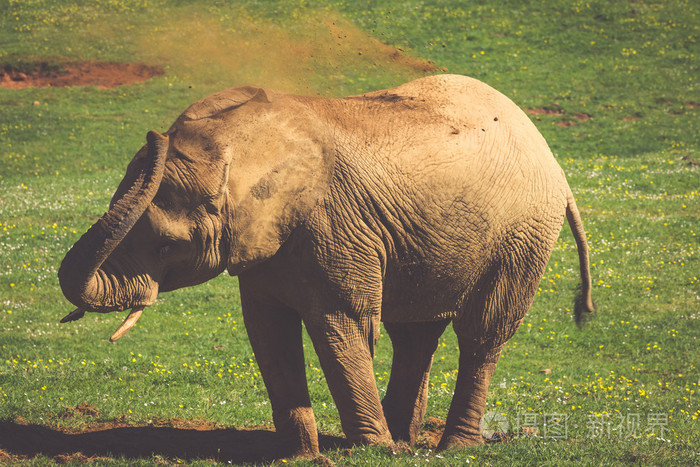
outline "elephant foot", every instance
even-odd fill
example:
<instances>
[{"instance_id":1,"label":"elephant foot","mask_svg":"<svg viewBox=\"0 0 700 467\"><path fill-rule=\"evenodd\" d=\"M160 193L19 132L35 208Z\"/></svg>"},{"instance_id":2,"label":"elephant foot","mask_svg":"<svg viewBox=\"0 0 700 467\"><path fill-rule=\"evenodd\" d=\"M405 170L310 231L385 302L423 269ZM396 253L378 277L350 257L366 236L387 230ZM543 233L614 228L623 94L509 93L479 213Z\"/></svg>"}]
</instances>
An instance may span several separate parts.
<instances>
[{"instance_id":1,"label":"elephant foot","mask_svg":"<svg viewBox=\"0 0 700 467\"><path fill-rule=\"evenodd\" d=\"M294 449L290 448L288 443L285 445L289 448L286 450L284 450L284 458L295 459L308 460L312 460L321 455L318 451L314 452L308 450L304 448Z\"/></svg>"},{"instance_id":2,"label":"elephant foot","mask_svg":"<svg viewBox=\"0 0 700 467\"><path fill-rule=\"evenodd\" d=\"M289 457L308 458L314 458L319 455L318 435L314 416L311 407L301 407L286 412L282 414L278 413L273 413L276 430L282 441L282 445L286 447L286 451L290 452Z\"/></svg>"},{"instance_id":3,"label":"elephant foot","mask_svg":"<svg viewBox=\"0 0 700 467\"><path fill-rule=\"evenodd\" d=\"M414 445L420 428L416 426L404 417L394 415L395 412L388 410L385 406L385 415L387 419L387 423L393 440L398 443L404 443L408 445Z\"/></svg>"},{"instance_id":4,"label":"elephant foot","mask_svg":"<svg viewBox=\"0 0 700 467\"><path fill-rule=\"evenodd\" d=\"M328 458L322 455L319 455L313 458L313 464L323 467L335 467L335 464Z\"/></svg>"},{"instance_id":5,"label":"elephant foot","mask_svg":"<svg viewBox=\"0 0 700 467\"><path fill-rule=\"evenodd\" d=\"M390 447L394 445L394 442L390 434L387 430L385 433L379 434L372 433L370 434L361 434L353 436L348 436L348 440L351 444L362 445L386 446Z\"/></svg>"},{"instance_id":6,"label":"elephant foot","mask_svg":"<svg viewBox=\"0 0 700 467\"><path fill-rule=\"evenodd\" d=\"M467 448L484 444L485 440L481 434L471 434L469 435L463 435L459 436L455 435L443 435L437 447L437 451L441 451L454 449Z\"/></svg>"},{"instance_id":7,"label":"elephant foot","mask_svg":"<svg viewBox=\"0 0 700 467\"><path fill-rule=\"evenodd\" d=\"M281 456L285 458L293 458L310 460L314 459L320 455L318 444L310 444L302 442L301 443L297 440L292 440L287 436L281 435L279 443L279 450L277 450L277 456Z\"/></svg>"}]
</instances>

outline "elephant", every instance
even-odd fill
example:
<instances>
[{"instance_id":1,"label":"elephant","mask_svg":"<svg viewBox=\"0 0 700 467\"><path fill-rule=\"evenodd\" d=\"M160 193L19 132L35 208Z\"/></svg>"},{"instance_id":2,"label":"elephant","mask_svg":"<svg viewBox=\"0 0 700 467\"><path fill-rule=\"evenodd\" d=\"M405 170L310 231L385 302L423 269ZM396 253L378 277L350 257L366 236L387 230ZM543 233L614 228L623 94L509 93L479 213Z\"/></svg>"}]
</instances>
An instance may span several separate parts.
<instances>
[{"instance_id":1,"label":"elephant","mask_svg":"<svg viewBox=\"0 0 700 467\"><path fill-rule=\"evenodd\" d=\"M459 352L458 375L439 450L483 444L479 428L489 384L504 344L517 331L533 301L565 217L577 243L581 285L574 312L578 321L594 311L587 239L572 191L549 147L528 117L507 97L482 82L465 76L445 74L421 78L391 89L341 98L306 97L253 86L234 87L209 96L188 107L164 134L148 131L146 142L130 162L106 213L68 250L57 275L64 296L78 308L61 321L80 319L86 312L132 311L110 340L123 336L161 292L199 284L225 271L238 278L244 324L266 387L278 436L298 455L318 454L318 435L307 385L302 340L303 326L308 332L338 410L343 432L350 443L378 444L415 443L426 409L431 365L440 337L450 322L456 334ZM382 322L393 347L392 369L385 396L381 401L373 372L374 349Z\"/></svg>"}]
</instances>

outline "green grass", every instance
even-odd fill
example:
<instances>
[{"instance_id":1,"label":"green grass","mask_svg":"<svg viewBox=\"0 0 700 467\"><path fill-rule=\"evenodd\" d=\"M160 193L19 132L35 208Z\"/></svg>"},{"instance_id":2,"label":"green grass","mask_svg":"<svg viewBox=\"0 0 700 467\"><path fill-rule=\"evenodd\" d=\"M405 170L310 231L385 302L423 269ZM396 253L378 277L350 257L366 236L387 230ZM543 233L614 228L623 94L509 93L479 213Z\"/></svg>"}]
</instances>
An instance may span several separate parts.
<instances>
[{"instance_id":1,"label":"green grass","mask_svg":"<svg viewBox=\"0 0 700 467\"><path fill-rule=\"evenodd\" d=\"M223 276L200 286L162 295L125 339L111 345L107 339L124 315L93 316L62 326L57 321L72 309L60 292L55 271L68 248L104 211L131 157L140 147L149 128L164 131L186 106L211 92L237 84L256 83L309 94L346 95L395 85L424 74L409 60L393 60L372 38L448 69L484 80L524 107L558 109L557 113L532 117L550 145L576 194L590 241L598 315L580 332L570 316L579 269L572 235L565 226L527 320L505 348L490 389L487 408L507 415L511 438L475 449L437 454L425 448L395 454L383 448L330 448L323 453L335 463L346 465L464 464L471 461L480 464L699 464L700 458L698 339L700 335L699 168L681 159L685 156L700 161L699 62L700 8L695 1L623 2L491 1L467 5L463 2L324 2L320 1L238 2L234 7L222 2L0 0L0 65L56 59L158 62L166 67L166 75L143 83L111 89L73 88L0 89L0 421L76 431L102 423L165 424L174 419L205 421L215 426L241 428L272 424L269 402L243 327L235 278ZM449 329L441 339L430 381L429 417L445 418L456 376L456 339ZM341 436L339 419L312 348L307 339L308 379L319 430ZM205 466L217 459L217 453L181 459L164 451L138 457L117 454L99 462L135 465L182 461ZM386 387L392 357L388 337L381 337L374 365L380 392ZM39 465L59 462L50 452L24 461ZM86 416L66 409L88 402L98 413ZM537 429L535 437L521 436L523 425Z\"/></svg>"}]
</instances>

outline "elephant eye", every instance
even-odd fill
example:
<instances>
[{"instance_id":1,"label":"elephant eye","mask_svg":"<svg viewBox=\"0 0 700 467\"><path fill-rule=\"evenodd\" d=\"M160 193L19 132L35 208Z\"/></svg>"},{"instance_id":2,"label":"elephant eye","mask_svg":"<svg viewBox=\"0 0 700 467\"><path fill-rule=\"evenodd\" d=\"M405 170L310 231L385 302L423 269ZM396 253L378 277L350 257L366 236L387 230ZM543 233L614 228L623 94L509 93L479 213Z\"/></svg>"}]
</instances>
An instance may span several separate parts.
<instances>
[{"instance_id":1,"label":"elephant eye","mask_svg":"<svg viewBox=\"0 0 700 467\"><path fill-rule=\"evenodd\" d=\"M161 246L160 246L158 250L158 253L161 258L167 256L171 253L172 249L172 248L171 244L165 244Z\"/></svg>"}]
</instances>

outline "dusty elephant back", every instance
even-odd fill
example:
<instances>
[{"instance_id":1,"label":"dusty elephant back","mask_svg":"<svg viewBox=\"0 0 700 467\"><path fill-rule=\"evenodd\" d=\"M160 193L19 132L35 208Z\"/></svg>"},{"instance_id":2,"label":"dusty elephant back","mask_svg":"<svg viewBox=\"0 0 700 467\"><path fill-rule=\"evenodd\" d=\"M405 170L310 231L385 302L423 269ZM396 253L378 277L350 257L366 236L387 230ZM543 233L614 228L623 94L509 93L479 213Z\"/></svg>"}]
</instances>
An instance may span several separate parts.
<instances>
[{"instance_id":1,"label":"dusty elephant back","mask_svg":"<svg viewBox=\"0 0 700 467\"><path fill-rule=\"evenodd\" d=\"M417 80L393 89L323 102L318 111L330 124L339 164L344 166L344 177L357 177L355 184L368 188L370 197L382 192L402 194L390 197L408 214L420 218L433 217L436 230L447 220L459 224L459 219L465 219L464 229L477 230L482 234L510 228L527 219L555 215L558 222L563 219L569 190L565 177L544 139L523 111L504 95L478 80L458 75L440 75ZM465 220L474 216L483 219L480 226Z\"/></svg>"},{"instance_id":2,"label":"dusty elephant back","mask_svg":"<svg viewBox=\"0 0 700 467\"><path fill-rule=\"evenodd\" d=\"M385 172L393 167L395 174L384 173L385 178L408 176L412 185L437 193L444 192L456 197L459 192L468 193L473 202L491 203L490 199L496 196L504 197L516 189L531 205L554 199L564 208L566 193L564 175L544 139L524 112L504 95L478 80L459 75L438 75L417 80L395 88L347 98L313 102L322 117L330 123L340 157L350 164L366 165L368 175L373 171ZM495 208L503 210L504 215L516 208L499 203Z\"/></svg>"}]
</instances>

